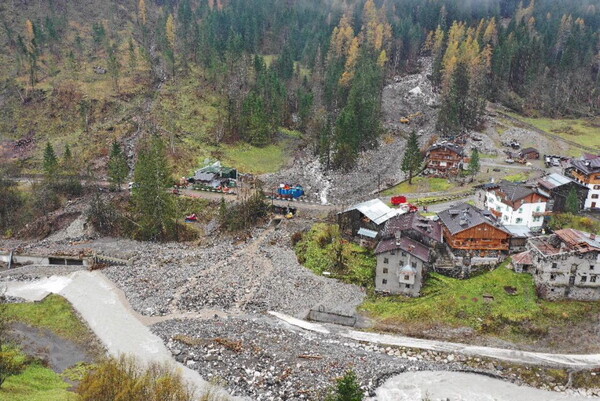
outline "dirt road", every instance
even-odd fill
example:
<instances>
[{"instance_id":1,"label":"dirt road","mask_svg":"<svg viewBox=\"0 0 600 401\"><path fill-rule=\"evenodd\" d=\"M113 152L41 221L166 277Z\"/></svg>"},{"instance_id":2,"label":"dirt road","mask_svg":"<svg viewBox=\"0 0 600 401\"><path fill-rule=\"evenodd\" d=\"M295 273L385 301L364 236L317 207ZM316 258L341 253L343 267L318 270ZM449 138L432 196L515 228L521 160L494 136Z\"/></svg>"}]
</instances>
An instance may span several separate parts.
<instances>
[{"instance_id":1,"label":"dirt road","mask_svg":"<svg viewBox=\"0 0 600 401\"><path fill-rule=\"evenodd\" d=\"M453 353L458 353L471 356L485 357L507 362L532 365L553 367L583 369L594 369L600 367L600 354L579 355L571 354L555 354L532 352L491 347L475 346L464 344L422 339L409 337L356 331L339 326L330 325L326 326L302 321L276 312L269 313L288 323L310 331L320 332L327 331L342 337L358 341L376 344L406 347L420 349Z\"/></svg>"}]
</instances>

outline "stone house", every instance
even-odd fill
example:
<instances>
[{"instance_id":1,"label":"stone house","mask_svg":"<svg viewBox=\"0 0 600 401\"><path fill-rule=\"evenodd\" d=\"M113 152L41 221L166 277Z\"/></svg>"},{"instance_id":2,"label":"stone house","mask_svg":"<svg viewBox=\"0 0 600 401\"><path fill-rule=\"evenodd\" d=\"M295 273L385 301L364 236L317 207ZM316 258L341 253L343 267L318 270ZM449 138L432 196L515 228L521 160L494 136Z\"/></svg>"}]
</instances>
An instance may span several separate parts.
<instances>
[{"instance_id":1,"label":"stone house","mask_svg":"<svg viewBox=\"0 0 600 401\"><path fill-rule=\"evenodd\" d=\"M376 290L393 294L402 294L410 296L418 296L427 272L436 258L437 252L443 241L441 227L439 223L426 218L418 213L407 213L390 218L381 233L381 239L375 251L377 261L376 276Z\"/></svg>"},{"instance_id":2,"label":"stone house","mask_svg":"<svg viewBox=\"0 0 600 401\"><path fill-rule=\"evenodd\" d=\"M465 161L465 151L461 146L445 141L433 145L426 151L426 167L424 171L425 174L434 176L445 177L457 175L461 170Z\"/></svg>"},{"instance_id":3,"label":"stone house","mask_svg":"<svg viewBox=\"0 0 600 401\"><path fill-rule=\"evenodd\" d=\"M430 249L424 245L408 237L402 236L402 232L398 231L395 237L386 239L380 241L375 251L377 261L376 274L376 291L393 294L401 294L414 297L419 296L425 276L430 265L431 258Z\"/></svg>"},{"instance_id":4,"label":"stone house","mask_svg":"<svg viewBox=\"0 0 600 401\"><path fill-rule=\"evenodd\" d=\"M561 229L551 235L531 238L528 244L530 254L529 267L520 269L532 273L541 297L552 300L563 299L571 299L591 301L600 299L600 240L593 234L572 229ZM519 255L518 259L522 265L527 265L527 255Z\"/></svg>"}]
</instances>

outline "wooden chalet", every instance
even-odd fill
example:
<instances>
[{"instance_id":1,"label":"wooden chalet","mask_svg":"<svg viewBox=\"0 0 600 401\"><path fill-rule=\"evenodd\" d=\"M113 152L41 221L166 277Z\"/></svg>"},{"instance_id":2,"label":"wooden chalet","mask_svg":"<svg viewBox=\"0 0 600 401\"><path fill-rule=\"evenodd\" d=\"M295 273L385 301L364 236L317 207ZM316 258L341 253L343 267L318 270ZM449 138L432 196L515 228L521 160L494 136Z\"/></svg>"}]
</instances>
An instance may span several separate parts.
<instances>
[{"instance_id":1,"label":"wooden chalet","mask_svg":"<svg viewBox=\"0 0 600 401\"><path fill-rule=\"evenodd\" d=\"M426 152L426 165L425 174L430 175L444 177L456 175L459 173L465 160L465 153L462 147L449 142L443 142L432 145Z\"/></svg>"},{"instance_id":2,"label":"wooden chalet","mask_svg":"<svg viewBox=\"0 0 600 401\"><path fill-rule=\"evenodd\" d=\"M519 158L526 159L536 159L536 160L540 158L540 155L538 150L532 147L528 147L521 150L518 154Z\"/></svg>"},{"instance_id":3,"label":"wooden chalet","mask_svg":"<svg viewBox=\"0 0 600 401\"><path fill-rule=\"evenodd\" d=\"M583 209L587 198L589 190L586 186L579 183L572 179L557 173L553 173L538 179L538 186L549 193L551 197L546 210L551 212L562 213L566 211L566 200L570 192L574 190L577 195L579 202L579 208Z\"/></svg>"},{"instance_id":4,"label":"wooden chalet","mask_svg":"<svg viewBox=\"0 0 600 401\"><path fill-rule=\"evenodd\" d=\"M486 256L501 251L508 251L510 247L510 240L511 236L510 232L497 222L492 214L488 211L483 211L466 203L462 203L444 211L438 214L439 219L442 225L442 230L445 241L454 251L478 251L479 256Z\"/></svg>"}]
</instances>

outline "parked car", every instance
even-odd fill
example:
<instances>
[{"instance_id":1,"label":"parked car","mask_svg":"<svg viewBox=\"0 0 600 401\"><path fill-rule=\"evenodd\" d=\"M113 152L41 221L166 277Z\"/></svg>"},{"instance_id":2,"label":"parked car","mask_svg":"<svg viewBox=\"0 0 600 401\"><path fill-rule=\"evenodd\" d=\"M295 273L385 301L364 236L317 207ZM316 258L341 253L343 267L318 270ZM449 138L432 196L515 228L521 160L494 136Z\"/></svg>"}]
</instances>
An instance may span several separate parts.
<instances>
[{"instance_id":1,"label":"parked car","mask_svg":"<svg viewBox=\"0 0 600 401\"><path fill-rule=\"evenodd\" d=\"M510 158L507 158L506 160L505 158L505 162L509 164L513 164L515 162L514 159Z\"/></svg>"}]
</instances>

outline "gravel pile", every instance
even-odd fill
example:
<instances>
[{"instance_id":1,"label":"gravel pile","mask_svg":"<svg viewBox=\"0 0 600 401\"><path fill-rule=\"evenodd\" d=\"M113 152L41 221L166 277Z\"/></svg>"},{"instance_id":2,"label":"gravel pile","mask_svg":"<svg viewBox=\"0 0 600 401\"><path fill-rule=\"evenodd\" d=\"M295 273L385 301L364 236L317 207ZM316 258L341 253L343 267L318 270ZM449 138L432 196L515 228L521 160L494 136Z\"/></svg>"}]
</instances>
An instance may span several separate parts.
<instances>
[{"instance_id":1,"label":"gravel pile","mask_svg":"<svg viewBox=\"0 0 600 401\"><path fill-rule=\"evenodd\" d=\"M294 251L279 244L289 242L287 230L255 230L253 240L235 245L224 240L217 245L205 248L197 248L176 244L138 244L133 259L133 266L111 266L102 271L125 292L133 308L144 315L164 315L175 312L197 312L207 309L218 309L234 314L274 310L304 318L311 308L322 306L327 310L350 315L365 297L364 291L359 287L316 275L298 263Z\"/></svg>"},{"instance_id":2,"label":"gravel pile","mask_svg":"<svg viewBox=\"0 0 600 401\"><path fill-rule=\"evenodd\" d=\"M415 357L410 359L391 355L391 349L342 340L329 336L292 329L283 323L263 316L222 319L218 318L203 321L173 320L153 325L152 330L163 339L177 360L196 370L206 379L220 379L227 390L233 395L247 396L254 400L313 400L322 399L335 380L351 368L356 372L365 391L370 393L388 377L409 370L432 369L452 369L460 365L455 362L440 363L422 361Z\"/></svg>"}]
</instances>

